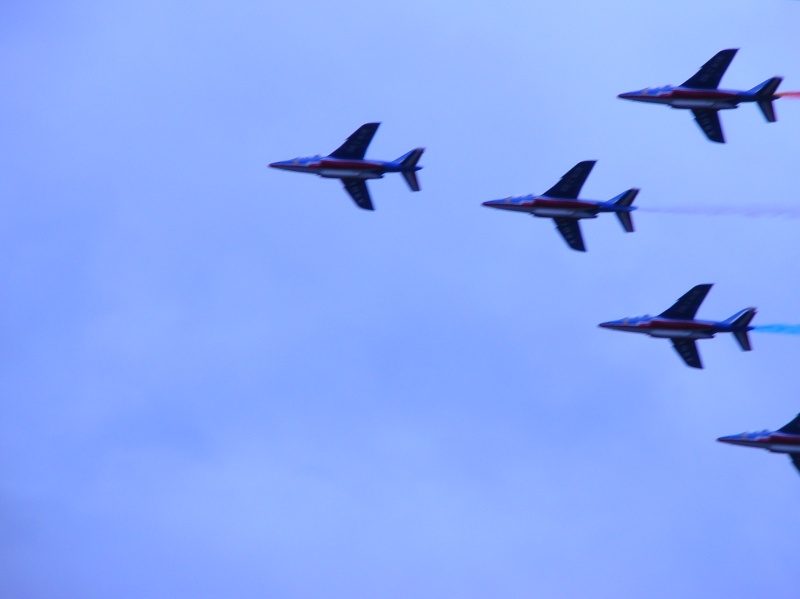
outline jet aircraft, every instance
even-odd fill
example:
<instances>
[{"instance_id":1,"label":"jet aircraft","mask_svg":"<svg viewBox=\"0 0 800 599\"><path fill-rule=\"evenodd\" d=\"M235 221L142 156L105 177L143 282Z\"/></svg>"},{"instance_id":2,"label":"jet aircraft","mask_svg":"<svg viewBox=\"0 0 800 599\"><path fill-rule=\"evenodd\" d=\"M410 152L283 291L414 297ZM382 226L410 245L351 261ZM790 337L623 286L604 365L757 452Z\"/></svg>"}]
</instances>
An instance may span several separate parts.
<instances>
[{"instance_id":1,"label":"jet aircraft","mask_svg":"<svg viewBox=\"0 0 800 599\"><path fill-rule=\"evenodd\" d=\"M542 195L527 195L483 202L483 206L505 210L528 213L533 216L553 218L557 229L571 248L580 251L586 251L579 223L580 219L595 218L602 212L612 212L616 214L626 232L634 232L631 213L636 208L631 205L640 190L631 188L608 201L598 201L578 199L580 190L597 161L584 161L579 163L569 171L551 188Z\"/></svg>"},{"instance_id":2,"label":"jet aircraft","mask_svg":"<svg viewBox=\"0 0 800 599\"><path fill-rule=\"evenodd\" d=\"M732 444L766 449L771 452L788 454L795 467L800 471L800 414L793 420L776 431L763 431L720 437L716 441Z\"/></svg>"},{"instance_id":3,"label":"jet aircraft","mask_svg":"<svg viewBox=\"0 0 800 599\"><path fill-rule=\"evenodd\" d=\"M741 102L756 102L769 123L777 120L772 102L779 97L775 93L782 80L782 77L773 77L747 91L717 89L720 81L738 49L727 49L719 52L701 67L696 74L679 86L666 86L619 94L618 98L650 103L665 104L677 109L691 109L696 121L707 137L714 142L725 143L724 136L718 114L720 110L735 109Z\"/></svg>"},{"instance_id":4,"label":"jet aircraft","mask_svg":"<svg viewBox=\"0 0 800 599\"><path fill-rule=\"evenodd\" d=\"M748 325L756 314L756 309L751 307L743 310L723 322L695 320L695 314L711 288L712 284L702 284L694 287L680 298L675 304L657 316L646 316L629 318L601 323L600 327L615 330L642 333L659 338L669 338L677 352L687 365L694 368L703 368L696 344L696 340L713 338L716 333L731 332L743 350L750 351L751 347L748 332L754 328Z\"/></svg>"},{"instance_id":5,"label":"jet aircraft","mask_svg":"<svg viewBox=\"0 0 800 599\"><path fill-rule=\"evenodd\" d=\"M345 189L359 207L368 210L374 209L365 180L383 178L384 174L396 172L401 174L412 191L419 191L420 187L416 173L423 167L416 165L425 148L417 148L392 161L366 160L364 155L380 123L366 123L360 127L338 148L328 156L315 156L270 163L270 167L284 170L316 174L324 178L337 178L341 180Z\"/></svg>"}]
</instances>

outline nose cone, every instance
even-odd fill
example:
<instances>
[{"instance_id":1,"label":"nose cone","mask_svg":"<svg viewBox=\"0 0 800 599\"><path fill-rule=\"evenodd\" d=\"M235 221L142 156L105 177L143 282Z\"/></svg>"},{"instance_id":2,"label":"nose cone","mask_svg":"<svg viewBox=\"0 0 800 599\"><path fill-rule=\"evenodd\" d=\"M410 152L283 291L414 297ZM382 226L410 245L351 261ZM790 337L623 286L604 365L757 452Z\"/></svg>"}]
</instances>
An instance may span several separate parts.
<instances>
[{"instance_id":1,"label":"nose cone","mask_svg":"<svg viewBox=\"0 0 800 599\"><path fill-rule=\"evenodd\" d=\"M620 93L617 97L621 99L635 100L639 98L642 95L640 91L634 91L630 92Z\"/></svg>"},{"instance_id":2,"label":"nose cone","mask_svg":"<svg viewBox=\"0 0 800 599\"><path fill-rule=\"evenodd\" d=\"M608 329L615 330L619 330L621 326L621 325L620 321L607 321L609 322L605 322L598 324L598 327Z\"/></svg>"},{"instance_id":3,"label":"nose cone","mask_svg":"<svg viewBox=\"0 0 800 599\"><path fill-rule=\"evenodd\" d=\"M754 442L748 439L748 435L745 433L740 434L720 437L716 439L719 442L730 444L746 446L750 446L754 445Z\"/></svg>"},{"instance_id":4,"label":"nose cone","mask_svg":"<svg viewBox=\"0 0 800 599\"><path fill-rule=\"evenodd\" d=\"M483 206L490 207L494 207L496 208L501 206L507 202L504 200L489 200L491 201L486 201L482 203Z\"/></svg>"},{"instance_id":5,"label":"nose cone","mask_svg":"<svg viewBox=\"0 0 800 599\"><path fill-rule=\"evenodd\" d=\"M271 163L268 165L269 167L283 170L300 170L302 166L299 159L292 159L290 160L280 161Z\"/></svg>"}]
</instances>

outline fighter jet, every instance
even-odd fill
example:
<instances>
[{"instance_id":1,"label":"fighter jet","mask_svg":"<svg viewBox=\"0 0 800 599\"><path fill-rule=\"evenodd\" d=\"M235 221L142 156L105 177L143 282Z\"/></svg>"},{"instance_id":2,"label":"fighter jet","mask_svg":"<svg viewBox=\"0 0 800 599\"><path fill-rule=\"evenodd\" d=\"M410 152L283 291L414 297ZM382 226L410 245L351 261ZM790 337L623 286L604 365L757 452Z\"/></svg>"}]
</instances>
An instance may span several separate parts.
<instances>
[{"instance_id":1,"label":"fighter jet","mask_svg":"<svg viewBox=\"0 0 800 599\"><path fill-rule=\"evenodd\" d=\"M616 214L626 232L634 232L631 213L636 208L631 205L640 190L631 188L608 201L581 200L577 199L581 189L596 161L584 161L579 163L564 175L559 182L542 195L527 195L483 202L483 206L505 210L529 213L533 216L553 218L557 229L572 249L585 252L586 250L579 223L579 219L596 218L600 212L612 212Z\"/></svg>"},{"instance_id":2,"label":"fighter jet","mask_svg":"<svg viewBox=\"0 0 800 599\"><path fill-rule=\"evenodd\" d=\"M412 191L419 191L420 187L416 173L422 167L416 165L425 148L417 148L390 162L364 159L365 153L380 123L366 123L349 136L343 144L328 156L316 156L271 163L270 167L285 170L316 174L324 178L337 178L341 180L345 189L360 208L368 210L374 209L365 180L383 178L385 173L400 172Z\"/></svg>"},{"instance_id":3,"label":"fighter jet","mask_svg":"<svg viewBox=\"0 0 800 599\"><path fill-rule=\"evenodd\" d=\"M788 454L795 467L800 471L800 414L795 419L776 431L764 431L720 437L716 441L732 444L766 449L771 452Z\"/></svg>"},{"instance_id":4,"label":"fighter jet","mask_svg":"<svg viewBox=\"0 0 800 599\"><path fill-rule=\"evenodd\" d=\"M783 78L779 77L772 77L748 91L728 90L718 89L719 82L738 49L727 49L721 51L703 65L696 74L679 86L666 86L619 94L619 98L643 102L666 104L674 108L692 110L697 123L711 141L725 143L723 133L718 114L719 110L736 109L741 102L756 102L769 123L777 120L772 102L779 97L775 93Z\"/></svg>"},{"instance_id":5,"label":"fighter jet","mask_svg":"<svg viewBox=\"0 0 800 599\"><path fill-rule=\"evenodd\" d=\"M702 284L696 286L684 295L671 307L657 316L642 316L601 323L600 327L615 330L642 333L659 338L669 338L677 352L687 365L694 368L703 368L696 345L696 340L713 338L716 333L731 332L744 351L750 351L751 347L748 332L754 328L748 325L756 314L756 309L751 307L743 310L723 322L696 320L694 317L699 307L711 288L712 284Z\"/></svg>"}]
</instances>

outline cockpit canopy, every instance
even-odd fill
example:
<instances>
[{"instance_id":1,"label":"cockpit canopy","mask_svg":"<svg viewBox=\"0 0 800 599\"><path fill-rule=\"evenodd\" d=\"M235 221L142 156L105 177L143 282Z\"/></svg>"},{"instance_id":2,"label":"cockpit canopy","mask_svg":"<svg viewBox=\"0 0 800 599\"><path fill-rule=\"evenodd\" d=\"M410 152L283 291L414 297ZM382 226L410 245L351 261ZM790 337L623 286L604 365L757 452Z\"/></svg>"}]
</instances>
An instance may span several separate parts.
<instances>
[{"instance_id":1,"label":"cockpit canopy","mask_svg":"<svg viewBox=\"0 0 800 599\"><path fill-rule=\"evenodd\" d=\"M527 195L525 196L510 196L505 198L504 202L510 204L520 204L532 201L536 197L532 195Z\"/></svg>"},{"instance_id":2,"label":"cockpit canopy","mask_svg":"<svg viewBox=\"0 0 800 599\"><path fill-rule=\"evenodd\" d=\"M641 91L642 95L655 96L670 91L674 86L664 86L653 88L646 88Z\"/></svg>"},{"instance_id":3,"label":"cockpit canopy","mask_svg":"<svg viewBox=\"0 0 800 599\"><path fill-rule=\"evenodd\" d=\"M314 156L304 157L300 157L296 158L292 161L296 164L306 164L314 162L318 162L322 158L319 154Z\"/></svg>"},{"instance_id":4,"label":"cockpit canopy","mask_svg":"<svg viewBox=\"0 0 800 599\"><path fill-rule=\"evenodd\" d=\"M756 432L745 432L741 434L742 439L755 440L762 438L771 436L771 431L767 430L764 430Z\"/></svg>"},{"instance_id":5,"label":"cockpit canopy","mask_svg":"<svg viewBox=\"0 0 800 599\"><path fill-rule=\"evenodd\" d=\"M648 315L641 315L643 316L628 317L623 320L628 324L634 324L652 319L652 316Z\"/></svg>"}]
</instances>

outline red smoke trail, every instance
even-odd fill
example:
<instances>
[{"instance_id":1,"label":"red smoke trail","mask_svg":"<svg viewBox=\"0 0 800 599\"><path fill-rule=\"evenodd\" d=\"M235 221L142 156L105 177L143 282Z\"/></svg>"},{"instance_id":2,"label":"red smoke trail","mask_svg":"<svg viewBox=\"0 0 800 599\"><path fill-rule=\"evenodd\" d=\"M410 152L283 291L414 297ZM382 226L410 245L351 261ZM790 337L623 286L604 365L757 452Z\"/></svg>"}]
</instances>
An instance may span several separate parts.
<instances>
[{"instance_id":1,"label":"red smoke trail","mask_svg":"<svg viewBox=\"0 0 800 599\"><path fill-rule=\"evenodd\" d=\"M798 99L800 98L800 91L788 91L786 92L780 92L775 94L775 96L780 97L782 97Z\"/></svg>"}]
</instances>

